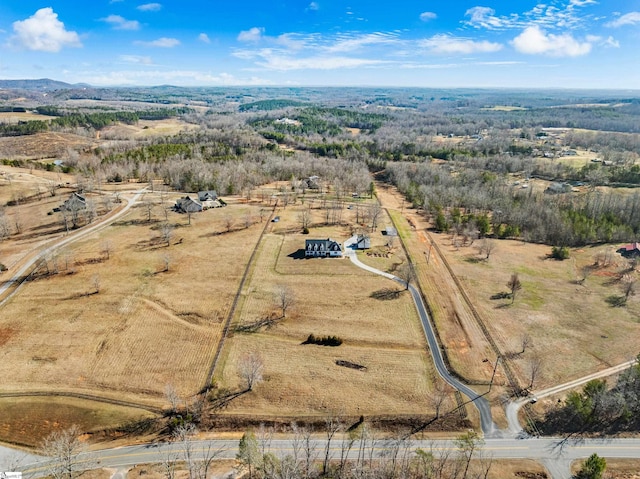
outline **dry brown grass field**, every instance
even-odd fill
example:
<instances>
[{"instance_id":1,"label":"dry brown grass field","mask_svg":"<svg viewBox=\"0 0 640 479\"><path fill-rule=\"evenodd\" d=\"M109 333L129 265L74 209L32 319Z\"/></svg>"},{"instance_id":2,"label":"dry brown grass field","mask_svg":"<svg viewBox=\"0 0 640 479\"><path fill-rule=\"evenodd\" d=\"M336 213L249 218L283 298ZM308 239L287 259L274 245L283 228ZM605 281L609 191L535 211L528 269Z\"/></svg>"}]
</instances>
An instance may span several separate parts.
<instances>
[{"instance_id":1,"label":"dry brown grass field","mask_svg":"<svg viewBox=\"0 0 640 479\"><path fill-rule=\"evenodd\" d=\"M24 158L33 159L56 158L63 158L67 153L69 149L78 151L98 145L91 136L82 136L70 133L56 132L44 132L32 135L13 137L6 137L0 138L0 157L5 158Z\"/></svg>"},{"instance_id":2,"label":"dry brown grass field","mask_svg":"<svg viewBox=\"0 0 640 479\"><path fill-rule=\"evenodd\" d=\"M0 398L0 440L21 445L37 447L46 436L53 430L72 424L76 424L85 432L90 433L140 420L146 417L152 417L151 413L138 409L117 406L72 398L50 397L22 397L20 398Z\"/></svg>"},{"instance_id":3,"label":"dry brown grass field","mask_svg":"<svg viewBox=\"0 0 640 479\"><path fill-rule=\"evenodd\" d=\"M434 373L414 306L409 295L398 293L395 299L385 300L375 299L370 296L377 291L398 289L394 283L355 267L348 259L332 258L303 259L304 239L331 237L342 242L350 236L350 227L320 226L322 211L314 211L314 224L308 236L300 234L296 221L299 206L277 211L281 218L263 240L234 323L237 329L267 317L280 318L281 314L275 301L278 288L285 287L295 296L295 303L283 319L277 319L273 325L251 333L236 331L228 342L223 366L219 370L218 382L234 390L242 390L237 371L238 364L247 352L258 352L265 364L264 379L251 393L242 395L228 406L226 414L289 417L297 415L322 416L329 414L360 415L425 415L431 410L428 399ZM344 341L337 347L301 344L310 333L319 336L336 335ZM348 361L367 368L360 370L336 365L336 360ZM394 258L399 263L405 261L400 250ZM381 236L378 231L372 235L375 243Z\"/></svg>"},{"instance_id":4,"label":"dry brown grass field","mask_svg":"<svg viewBox=\"0 0 640 479\"><path fill-rule=\"evenodd\" d=\"M431 237L438 244L503 354L510 354L509 362L525 387L529 382L529 365L532 358L542 357L542 369L535 381L533 390L565 382L631 359L639 353L637 339L640 335L640 300L632 295L624 307L612 307L607 298L621 295L619 273L626 268L626 261L615 251L618 245L590 247L571 250L571 258L563 262L548 259L551 247L508 240L496 241L496 247L489 260L483 261L474 246L454 248L450 235L426 233L427 224L414 210L408 213L418 229L407 227L405 232L412 255L417 261L421 282L434 313L443 342L452 363L462 374L475 378L489 378L495 357L473 320L462 314L465 305L448 306L445 300L456 301L456 288L435 288L436 283L429 271L437 271L443 281L447 275L438 256L432 253L430 264L425 263ZM597 253L613 249L613 262L609 267L596 268L583 284L577 284L583 266L593 264ZM491 299L495 294L508 291L506 285L512 273L518 273L523 286L514 304L508 299ZM531 345L521 354L521 338L526 332L531 338ZM396 208L398 203L394 203L389 191L387 198ZM498 379L504 383L504 379L498 367ZM482 363L483 356L491 360ZM634 271L631 276L639 277Z\"/></svg>"},{"instance_id":5,"label":"dry brown grass field","mask_svg":"<svg viewBox=\"0 0 640 479\"><path fill-rule=\"evenodd\" d=\"M159 237L160 219L163 214L157 205L152 222L146 221L146 210L139 206L107 228L69 246L58 254L59 274L44 276L28 284L4 306L0 324L4 340L3 353L6 359L0 364L3 376L3 391L60 390L82 392L164 406L163 391L169 382L183 395L194 394L202 387L220 335L222 322L227 314L252 247L256 243L262 229L256 212L253 225L247 228L242 223L254 206L232 205L226 208L206 211L193 217L189 227L186 216L170 212L168 220L174 227L171 246L167 247ZM227 233L226 219L233 217L234 227ZM169 271L165 271L165 256L169 256ZM109 259L104 252L104 244L109 244Z\"/></svg>"},{"instance_id":6,"label":"dry brown grass field","mask_svg":"<svg viewBox=\"0 0 640 479\"><path fill-rule=\"evenodd\" d=\"M100 135L100 139L104 140L124 138L141 138L155 136L171 136L186 130L198 129L197 125L190 124L175 118L170 119L158 120L140 120L134 125L118 124L107 127L101 130Z\"/></svg>"},{"instance_id":7,"label":"dry brown grass field","mask_svg":"<svg viewBox=\"0 0 640 479\"><path fill-rule=\"evenodd\" d=\"M32 121L41 120L45 121L54 118L54 117L31 112L0 112L0 123L17 123L21 121Z\"/></svg>"}]
</instances>

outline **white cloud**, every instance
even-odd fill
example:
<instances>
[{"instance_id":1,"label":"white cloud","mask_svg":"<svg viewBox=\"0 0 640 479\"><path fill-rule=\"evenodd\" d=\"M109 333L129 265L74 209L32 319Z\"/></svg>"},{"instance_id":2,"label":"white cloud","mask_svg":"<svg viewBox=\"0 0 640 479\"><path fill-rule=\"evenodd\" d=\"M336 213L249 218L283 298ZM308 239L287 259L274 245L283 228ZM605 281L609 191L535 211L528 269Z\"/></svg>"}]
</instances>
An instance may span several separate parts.
<instances>
[{"instance_id":1,"label":"white cloud","mask_svg":"<svg viewBox=\"0 0 640 479\"><path fill-rule=\"evenodd\" d=\"M570 0L570 5L575 6L581 7L582 6L592 4L597 4L597 1L595 0Z\"/></svg>"},{"instance_id":2,"label":"white cloud","mask_svg":"<svg viewBox=\"0 0 640 479\"><path fill-rule=\"evenodd\" d=\"M150 11L154 12L158 11L162 9L162 5L159 3L148 3L146 4L142 4L137 7L138 10L143 11Z\"/></svg>"},{"instance_id":3,"label":"white cloud","mask_svg":"<svg viewBox=\"0 0 640 479\"><path fill-rule=\"evenodd\" d=\"M174 70L170 71L158 70L142 70L99 72L93 70L76 75L76 81L80 81L95 85L138 85L142 86L168 84L191 86L197 86L218 85L225 86L248 85L268 85L272 83L268 80L256 77L239 78L227 73L214 74L207 72L192 70Z\"/></svg>"},{"instance_id":4,"label":"white cloud","mask_svg":"<svg viewBox=\"0 0 640 479\"><path fill-rule=\"evenodd\" d=\"M260 27L253 27L246 31L241 31L236 39L241 42L257 42L261 40L264 32L264 28Z\"/></svg>"},{"instance_id":5,"label":"white cloud","mask_svg":"<svg viewBox=\"0 0 640 479\"><path fill-rule=\"evenodd\" d=\"M470 39L454 37L449 35L439 34L427 39L421 40L419 43L420 46L428 49L435 53L446 54L461 54L484 53L496 52L502 49L502 44L485 41L475 41Z\"/></svg>"},{"instance_id":6,"label":"white cloud","mask_svg":"<svg viewBox=\"0 0 640 479\"><path fill-rule=\"evenodd\" d=\"M514 48L521 53L530 54L542 54L559 57L568 56L572 57L586 55L591 51L593 45L589 41L581 42L577 40L571 35L566 33L561 35L547 34L537 26L531 26L526 29L512 41Z\"/></svg>"},{"instance_id":7,"label":"white cloud","mask_svg":"<svg viewBox=\"0 0 640 479\"><path fill-rule=\"evenodd\" d=\"M634 25L640 22L640 12L630 12L604 25L608 27L616 28L627 25Z\"/></svg>"},{"instance_id":8,"label":"white cloud","mask_svg":"<svg viewBox=\"0 0 640 479\"><path fill-rule=\"evenodd\" d=\"M119 15L110 15L102 19L105 23L112 25L114 29L119 30L139 30L140 26L139 22L135 20L128 20Z\"/></svg>"},{"instance_id":9,"label":"white cloud","mask_svg":"<svg viewBox=\"0 0 640 479\"><path fill-rule=\"evenodd\" d=\"M206 33L200 33L198 36L198 40L204 43L209 44L212 42Z\"/></svg>"},{"instance_id":10,"label":"white cloud","mask_svg":"<svg viewBox=\"0 0 640 479\"><path fill-rule=\"evenodd\" d=\"M308 10L316 11L319 10L319 5L317 2L313 1L307 6Z\"/></svg>"},{"instance_id":11,"label":"white cloud","mask_svg":"<svg viewBox=\"0 0 640 479\"><path fill-rule=\"evenodd\" d=\"M437 13L427 11L420 14L420 20L426 22L437 18Z\"/></svg>"},{"instance_id":12,"label":"white cloud","mask_svg":"<svg viewBox=\"0 0 640 479\"><path fill-rule=\"evenodd\" d=\"M129 63L139 64L146 65L152 65L153 63L152 59L148 56L126 55L120 55L119 59L124 62Z\"/></svg>"},{"instance_id":13,"label":"white cloud","mask_svg":"<svg viewBox=\"0 0 640 479\"><path fill-rule=\"evenodd\" d=\"M506 17L499 17L495 15L495 10L489 7L478 6L468 9L464 15L470 17L468 24L479 29L481 27L489 30L500 29L510 26L511 20L515 20L515 17L510 20Z\"/></svg>"},{"instance_id":14,"label":"white cloud","mask_svg":"<svg viewBox=\"0 0 640 479\"><path fill-rule=\"evenodd\" d=\"M381 64L385 62L379 60L336 56L316 56L304 58L294 58L274 55L265 57L262 61L256 62L261 66L268 69L284 71L295 70L330 70L348 68L356 68Z\"/></svg>"},{"instance_id":15,"label":"white cloud","mask_svg":"<svg viewBox=\"0 0 640 479\"><path fill-rule=\"evenodd\" d=\"M65 25L58 19L58 15L54 12L52 8L48 7L37 10L33 16L21 21L17 21L13 23L14 36L9 40L11 44L18 47L36 51L57 52L66 47L82 47L78 34L74 31L70 31L66 30Z\"/></svg>"},{"instance_id":16,"label":"white cloud","mask_svg":"<svg viewBox=\"0 0 640 479\"><path fill-rule=\"evenodd\" d=\"M325 49L330 52L349 52L357 50L365 46L396 43L398 38L395 34L378 32L368 34L344 35L339 37L335 43L326 47Z\"/></svg>"},{"instance_id":17,"label":"white cloud","mask_svg":"<svg viewBox=\"0 0 640 479\"><path fill-rule=\"evenodd\" d=\"M147 42L143 41L139 41L135 42L136 44L149 47L170 48L180 45L180 41L178 39L172 38L163 37L156 40L151 41Z\"/></svg>"},{"instance_id":18,"label":"white cloud","mask_svg":"<svg viewBox=\"0 0 640 479\"><path fill-rule=\"evenodd\" d=\"M615 39L611 36L610 36L604 41L604 45L610 47L618 48L621 46L620 45L619 41Z\"/></svg>"},{"instance_id":19,"label":"white cloud","mask_svg":"<svg viewBox=\"0 0 640 479\"><path fill-rule=\"evenodd\" d=\"M574 29L583 28L594 20L594 15L582 13L580 9L589 5L597 4L596 0L567 0L561 1L550 1L536 4L531 10L520 13L512 13L508 15L496 15L496 11L492 8L484 6L476 6L468 9L464 15L470 19L461 23L474 28L483 28L489 30L524 29L529 26L538 25L550 29Z\"/></svg>"}]
</instances>

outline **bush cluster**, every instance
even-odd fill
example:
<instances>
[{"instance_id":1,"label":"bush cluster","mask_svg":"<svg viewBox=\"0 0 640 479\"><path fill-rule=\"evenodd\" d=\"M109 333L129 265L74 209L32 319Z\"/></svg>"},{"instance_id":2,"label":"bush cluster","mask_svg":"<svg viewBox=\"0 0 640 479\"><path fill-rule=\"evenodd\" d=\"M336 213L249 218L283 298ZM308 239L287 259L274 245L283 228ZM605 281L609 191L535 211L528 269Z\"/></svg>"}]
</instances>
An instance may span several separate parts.
<instances>
[{"instance_id":1,"label":"bush cluster","mask_svg":"<svg viewBox=\"0 0 640 479\"><path fill-rule=\"evenodd\" d=\"M330 346L334 347L339 346L343 343L342 339L336 336L327 336L317 337L312 334L311 333L303 344L313 344L325 346Z\"/></svg>"},{"instance_id":2,"label":"bush cluster","mask_svg":"<svg viewBox=\"0 0 640 479\"><path fill-rule=\"evenodd\" d=\"M558 247L554 246L552 249L551 258L561 261L569 258L570 254L569 250L566 246L562 246Z\"/></svg>"}]
</instances>

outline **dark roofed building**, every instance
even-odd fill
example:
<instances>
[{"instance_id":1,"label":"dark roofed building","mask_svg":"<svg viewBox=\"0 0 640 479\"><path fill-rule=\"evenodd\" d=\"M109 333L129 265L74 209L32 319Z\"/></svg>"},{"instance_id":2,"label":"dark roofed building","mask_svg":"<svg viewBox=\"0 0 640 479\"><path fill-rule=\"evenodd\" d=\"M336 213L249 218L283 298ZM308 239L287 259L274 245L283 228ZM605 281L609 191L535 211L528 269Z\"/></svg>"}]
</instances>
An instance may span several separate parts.
<instances>
[{"instance_id":1,"label":"dark roofed building","mask_svg":"<svg viewBox=\"0 0 640 479\"><path fill-rule=\"evenodd\" d=\"M632 243L624 246L618 250L624 257L631 258L636 257L640 257L640 243L636 242Z\"/></svg>"},{"instance_id":2,"label":"dark roofed building","mask_svg":"<svg viewBox=\"0 0 640 479\"><path fill-rule=\"evenodd\" d=\"M209 191L199 191L198 194L198 199L200 202L209 201L207 200L213 201L217 200L218 196L216 191L212 190L207 190Z\"/></svg>"},{"instance_id":3,"label":"dark roofed building","mask_svg":"<svg viewBox=\"0 0 640 479\"><path fill-rule=\"evenodd\" d=\"M342 256L342 250L340 244L329 238L325 239L309 239L305 241L305 257L338 257Z\"/></svg>"},{"instance_id":4,"label":"dark roofed building","mask_svg":"<svg viewBox=\"0 0 640 479\"><path fill-rule=\"evenodd\" d=\"M201 203L193 199L188 196L177 200L175 206L176 211L186 213L202 212L203 208Z\"/></svg>"}]
</instances>

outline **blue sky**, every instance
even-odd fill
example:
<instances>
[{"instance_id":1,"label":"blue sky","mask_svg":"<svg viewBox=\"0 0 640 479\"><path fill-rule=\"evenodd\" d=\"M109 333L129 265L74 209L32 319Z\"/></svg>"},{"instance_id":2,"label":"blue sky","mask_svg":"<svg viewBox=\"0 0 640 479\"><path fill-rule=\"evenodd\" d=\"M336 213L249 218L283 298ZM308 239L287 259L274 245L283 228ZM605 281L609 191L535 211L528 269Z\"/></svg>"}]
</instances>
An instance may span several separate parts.
<instances>
[{"instance_id":1,"label":"blue sky","mask_svg":"<svg viewBox=\"0 0 640 479\"><path fill-rule=\"evenodd\" d=\"M76 0L21 0L0 2L0 79L51 78L72 83L85 82L94 85L137 85L234 86L238 85L474 87L603 88L640 89L640 0L547 0L543 2L519 0L403 0L391 1L359 0L277 0L273 2L238 0L96 0L81 3Z\"/></svg>"}]
</instances>

